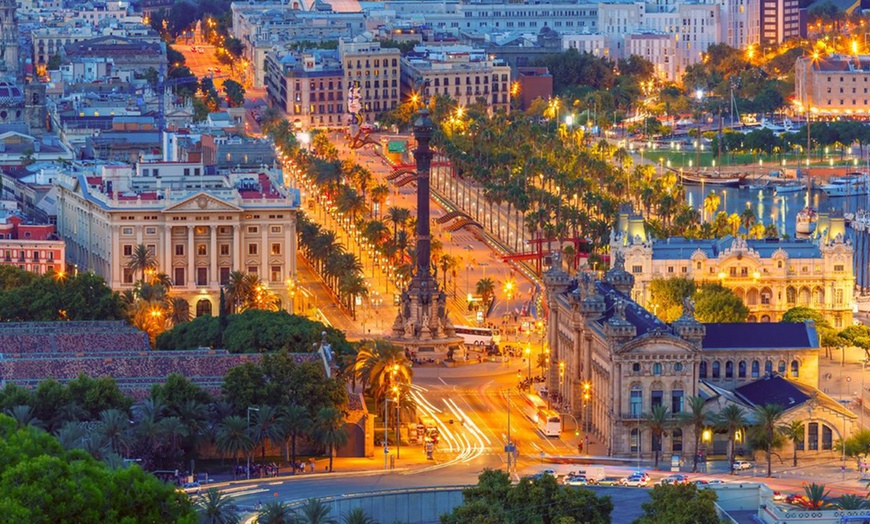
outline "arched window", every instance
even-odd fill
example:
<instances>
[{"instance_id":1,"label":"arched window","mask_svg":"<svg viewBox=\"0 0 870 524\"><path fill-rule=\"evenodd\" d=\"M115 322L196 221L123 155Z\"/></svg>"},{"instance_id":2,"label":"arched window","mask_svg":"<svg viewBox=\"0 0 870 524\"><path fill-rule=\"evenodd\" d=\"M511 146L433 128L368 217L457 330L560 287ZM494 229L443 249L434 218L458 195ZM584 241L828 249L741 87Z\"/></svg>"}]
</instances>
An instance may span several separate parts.
<instances>
[{"instance_id":1,"label":"arched window","mask_svg":"<svg viewBox=\"0 0 870 524\"><path fill-rule=\"evenodd\" d=\"M662 373L662 364L660 363L654 363L653 366L653 374L656 375L661 375Z\"/></svg>"},{"instance_id":2,"label":"arched window","mask_svg":"<svg viewBox=\"0 0 870 524\"><path fill-rule=\"evenodd\" d=\"M734 375L734 373L733 362L729 360L729 361L726 362L725 367L725 378L728 379L732 379Z\"/></svg>"},{"instance_id":3,"label":"arched window","mask_svg":"<svg viewBox=\"0 0 870 524\"><path fill-rule=\"evenodd\" d=\"M777 370L780 375L785 375L786 371L786 363L784 360L780 360L778 364Z\"/></svg>"},{"instance_id":4,"label":"arched window","mask_svg":"<svg viewBox=\"0 0 870 524\"><path fill-rule=\"evenodd\" d=\"M720 377L720 364L718 361L714 361L712 365L712 378L715 379L719 379Z\"/></svg>"},{"instance_id":5,"label":"arched window","mask_svg":"<svg viewBox=\"0 0 870 524\"><path fill-rule=\"evenodd\" d=\"M759 378L760 370L760 365L759 361L756 360L752 362L751 367L751 377L754 378Z\"/></svg>"},{"instance_id":6,"label":"arched window","mask_svg":"<svg viewBox=\"0 0 870 524\"><path fill-rule=\"evenodd\" d=\"M681 429L677 428L672 431L672 452L676 454L677 453L681 453L683 450L683 434Z\"/></svg>"},{"instance_id":7,"label":"arched window","mask_svg":"<svg viewBox=\"0 0 870 524\"><path fill-rule=\"evenodd\" d=\"M786 298L787 304L792 305L796 302L796 290L794 287L790 286L786 288Z\"/></svg>"},{"instance_id":8,"label":"arched window","mask_svg":"<svg viewBox=\"0 0 870 524\"><path fill-rule=\"evenodd\" d=\"M808 446L808 450L812 451L816 451L820 448L818 446L819 444L818 423L814 422L808 423L807 438Z\"/></svg>"},{"instance_id":9,"label":"arched window","mask_svg":"<svg viewBox=\"0 0 870 524\"><path fill-rule=\"evenodd\" d=\"M772 373L773 371L773 365L772 361L769 361L769 360L765 362L765 373L768 374Z\"/></svg>"},{"instance_id":10,"label":"arched window","mask_svg":"<svg viewBox=\"0 0 870 524\"><path fill-rule=\"evenodd\" d=\"M640 433L638 428L635 428L630 431L630 452L634 454L638 454L640 450L639 443L640 443L639 439Z\"/></svg>"},{"instance_id":11,"label":"arched window","mask_svg":"<svg viewBox=\"0 0 870 524\"><path fill-rule=\"evenodd\" d=\"M746 362L741 360L738 364L738 378L746 378Z\"/></svg>"},{"instance_id":12,"label":"arched window","mask_svg":"<svg viewBox=\"0 0 870 524\"><path fill-rule=\"evenodd\" d=\"M760 321L762 323L769 323L770 321L770 316L766 314L764 315L762 315Z\"/></svg>"},{"instance_id":13,"label":"arched window","mask_svg":"<svg viewBox=\"0 0 870 524\"><path fill-rule=\"evenodd\" d=\"M708 370L707 369L707 363L706 361L702 361L699 365L699 378L706 379L707 377Z\"/></svg>"},{"instance_id":14,"label":"arched window","mask_svg":"<svg viewBox=\"0 0 870 524\"><path fill-rule=\"evenodd\" d=\"M796 359L791 362L791 374L792 378L796 378L799 377L799 363Z\"/></svg>"},{"instance_id":15,"label":"arched window","mask_svg":"<svg viewBox=\"0 0 870 524\"><path fill-rule=\"evenodd\" d=\"M823 423L821 430L822 430L822 439L821 437L822 445L822 450L831 450L833 438L832 437L833 433L831 428Z\"/></svg>"},{"instance_id":16,"label":"arched window","mask_svg":"<svg viewBox=\"0 0 870 524\"><path fill-rule=\"evenodd\" d=\"M206 299L201 299L197 301L196 308L196 317L206 316L210 316L212 313L212 305L210 301Z\"/></svg>"}]
</instances>

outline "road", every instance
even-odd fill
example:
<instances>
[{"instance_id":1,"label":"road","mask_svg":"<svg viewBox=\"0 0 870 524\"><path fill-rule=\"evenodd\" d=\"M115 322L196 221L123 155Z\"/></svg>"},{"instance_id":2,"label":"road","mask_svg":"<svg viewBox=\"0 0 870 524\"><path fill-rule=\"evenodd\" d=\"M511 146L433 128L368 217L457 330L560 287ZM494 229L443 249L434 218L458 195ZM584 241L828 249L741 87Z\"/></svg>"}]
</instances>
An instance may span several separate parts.
<instances>
[{"instance_id":1,"label":"road","mask_svg":"<svg viewBox=\"0 0 870 524\"><path fill-rule=\"evenodd\" d=\"M228 65L220 64L215 55L215 46L203 44L195 46L180 44L174 44L173 48L183 54L185 58L185 65L190 69L193 74L199 78L212 77L217 90L220 94L224 80L231 78ZM203 53L195 52L194 48L203 50Z\"/></svg>"}]
</instances>

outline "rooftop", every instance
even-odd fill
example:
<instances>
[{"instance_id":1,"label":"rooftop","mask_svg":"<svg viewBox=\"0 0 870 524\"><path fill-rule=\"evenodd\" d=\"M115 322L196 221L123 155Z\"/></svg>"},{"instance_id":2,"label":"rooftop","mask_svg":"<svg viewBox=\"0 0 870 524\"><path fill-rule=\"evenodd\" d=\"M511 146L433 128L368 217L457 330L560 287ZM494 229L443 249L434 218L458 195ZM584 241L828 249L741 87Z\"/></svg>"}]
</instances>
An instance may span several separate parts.
<instances>
[{"instance_id":1,"label":"rooftop","mask_svg":"<svg viewBox=\"0 0 870 524\"><path fill-rule=\"evenodd\" d=\"M687 260L698 250L704 253L707 258L717 258L734 244L735 237L728 235L719 239L688 239L677 237L656 240L652 242L653 260ZM787 239L745 239L747 248L756 252L763 258L771 258L774 253L781 249L788 254L789 258L821 258L822 254L818 244L811 240Z\"/></svg>"},{"instance_id":2,"label":"rooftop","mask_svg":"<svg viewBox=\"0 0 870 524\"><path fill-rule=\"evenodd\" d=\"M819 348L819 342L814 323L792 323L780 322L778 323L705 323L706 331L701 347L705 350L765 349L814 348Z\"/></svg>"}]
</instances>

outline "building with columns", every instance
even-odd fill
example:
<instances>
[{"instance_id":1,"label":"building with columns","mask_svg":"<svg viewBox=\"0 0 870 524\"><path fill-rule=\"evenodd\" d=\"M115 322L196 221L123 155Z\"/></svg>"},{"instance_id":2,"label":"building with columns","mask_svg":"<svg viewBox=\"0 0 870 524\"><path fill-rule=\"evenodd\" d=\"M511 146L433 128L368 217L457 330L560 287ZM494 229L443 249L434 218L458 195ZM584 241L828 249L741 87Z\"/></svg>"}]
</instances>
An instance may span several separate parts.
<instances>
[{"instance_id":1,"label":"building with columns","mask_svg":"<svg viewBox=\"0 0 870 524\"><path fill-rule=\"evenodd\" d=\"M778 322L786 311L797 306L811 307L823 314L833 327L842 328L852 325L854 276L853 263L854 248L845 236L845 224L843 219L820 214L816 239L745 239L728 235L720 239L648 238L643 228L643 219L623 210L611 239L611 251L622 253L626 267L636 280L631 298L649 309L655 311L649 287L653 279L679 277L692 278L696 283L717 282L734 291L749 309L749 322Z\"/></svg>"},{"instance_id":2,"label":"building with columns","mask_svg":"<svg viewBox=\"0 0 870 524\"><path fill-rule=\"evenodd\" d=\"M548 391L559 393L555 403L564 415L567 431L569 418L578 421L584 437L604 444L609 455L651 458L656 451L662 456L679 455L690 460L694 451L693 428L675 424L660 437L653 435L644 421L656 406L666 407L668 416L676 423L680 414L688 410L690 397L697 396L706 400L708 414L713 415L730 403L738 404L752 422L755 408L768 403L779 403L785 410L784 422L797 419L805 422L805 442L799 452L802 456L833 456L832 442L856 430L858 417L818 390L818 338L813 323L702 324L694 318L694 305L687 300L682 317L667 325L631 298L636 276L625 270L620 254L615 255L613 268L600 280L585 272L572 277L562 269L558 255L544 275L548 306L547 339L550 348ZM708 430L703 441L705 451L722 453L728 437Z\"/></svg>"},{"instance_id":3,"label":"building with columns","mask_svg":"<svg viewBox=\"0 0 870 524\"><path fill-rule=\"evenodd\" d=\"M300 202L298 190L278 186L270 172L260 170L210 174L198 163L163 162L124 166L104 166L98 176L76 173L58 176L58 233L67 243L67 262L79 271L92 271L100 275L116 290L131 289L138 278L126 265L136 245L143 244L156 255L159 271L167 274L173 282L173 292L187 299L195 315L217 314L220 290L234 270L257 274L266 287L277 295L283 308L292 312L296 278L296 213Z\"/></svg>"}]
</instances>

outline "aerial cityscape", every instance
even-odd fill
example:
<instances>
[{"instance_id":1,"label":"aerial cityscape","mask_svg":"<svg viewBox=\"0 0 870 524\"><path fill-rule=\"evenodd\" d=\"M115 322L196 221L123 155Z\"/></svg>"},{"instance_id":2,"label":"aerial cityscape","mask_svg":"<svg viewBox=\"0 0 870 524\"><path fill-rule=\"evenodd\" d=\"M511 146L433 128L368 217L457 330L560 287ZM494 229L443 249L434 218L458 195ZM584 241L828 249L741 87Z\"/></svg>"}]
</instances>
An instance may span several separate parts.
<instances>
[{"instance_id":1,"label":"aerial cityscape","mask_svg":"<svg viewBox=\"0 0 870 524\"><path fill-rule=\"evenodd\" d=\"M0 0L0 506L4 522L275 524L713 524L870 524L870 418L866 412L870 340L870 4L837 0L380 0Z\"/></svg>"}]
</instances>

